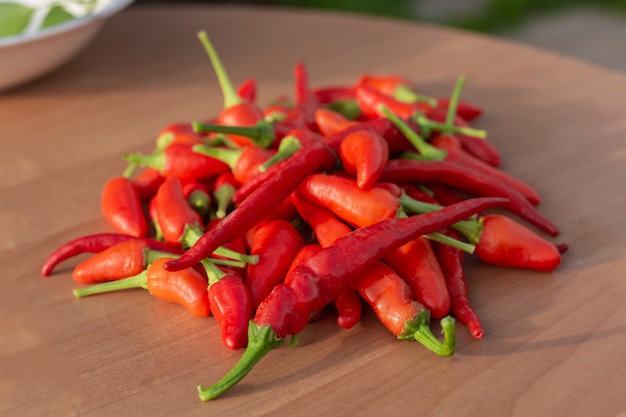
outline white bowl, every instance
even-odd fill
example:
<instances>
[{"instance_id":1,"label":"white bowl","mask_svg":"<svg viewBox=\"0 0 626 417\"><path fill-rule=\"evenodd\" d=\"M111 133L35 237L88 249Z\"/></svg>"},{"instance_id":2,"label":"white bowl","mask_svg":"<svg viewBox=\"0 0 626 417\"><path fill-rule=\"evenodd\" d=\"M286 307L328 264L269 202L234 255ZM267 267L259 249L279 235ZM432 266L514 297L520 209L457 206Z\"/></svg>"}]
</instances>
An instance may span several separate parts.
<instances>
[{"instance_id":1,"label":"white bowl","mask_svg":"<svg viewBox=\"0 0 626 417\"><path fill-rule=\"evenodd\" d=\"M23 34L0 38L0 91L15 87L44 75L59 67L78 54L97 33L107 18L129 5L134 0L109 0L104 6L89 15L71 20L64 23L40 30L28 31Z\"/></svg>"}]
</instances>

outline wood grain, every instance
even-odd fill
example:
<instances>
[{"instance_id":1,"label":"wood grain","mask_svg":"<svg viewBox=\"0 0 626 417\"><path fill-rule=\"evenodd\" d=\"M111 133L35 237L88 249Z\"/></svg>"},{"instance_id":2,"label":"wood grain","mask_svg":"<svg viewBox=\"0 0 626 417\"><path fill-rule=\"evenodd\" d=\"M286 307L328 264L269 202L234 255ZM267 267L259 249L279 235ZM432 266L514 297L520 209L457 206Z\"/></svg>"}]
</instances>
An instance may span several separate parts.
<instances>
[{"instance_id":1,"label":"wood grain","mask_svg":"<svg viewBox=\"0 0 626 417\"><path fill-rule=\"evenodd\" d=\"M130 8L111 20L89 49L62 69L30 85L0 96L0 260L2 267L0 301L0 415L7 416L154 416L237 415L378 416L382 415L467 416L615 416L625 411L626 287L626 227L624 182L626 178L625 76L580 61L488 37L412 23L358 16L273 9L147 6ZM222 103L213 71L194 33L207 29L235 81L254 75L260 86L260 102L267 103L278 94L292 92L292 64L305 61L314 86L351 83L360 72L397 73L413 79L426 94L448 95L460 73L469 77L464 96L488 109L478 126L488 129L489 139L503 152L504 169L534 185L545 199L538 208L563 230L557 241L571 245L562 266L553 274L506 270L468 261L467 272L471 297L484 324L487 336L478 342L458 325L458 352L450 359L439 358L414 343L396 341L367 310L363 321L349 332L337 328L331 310L305 330L297 348L272 351L238 386L215 402L200 403L195 385L213 383L235 363L241 353L225 350L213 319L194 319L178 306L156 301L140 290L76 300L72 295L71 267L81 259L65 262L48 279L38 276L44 258L59 245L81 235L110 230L99 213L99 192L106 179L123 171L122 152L149 152L159 129L170 123L215 115Z\"/></svg>"}]
</instances>

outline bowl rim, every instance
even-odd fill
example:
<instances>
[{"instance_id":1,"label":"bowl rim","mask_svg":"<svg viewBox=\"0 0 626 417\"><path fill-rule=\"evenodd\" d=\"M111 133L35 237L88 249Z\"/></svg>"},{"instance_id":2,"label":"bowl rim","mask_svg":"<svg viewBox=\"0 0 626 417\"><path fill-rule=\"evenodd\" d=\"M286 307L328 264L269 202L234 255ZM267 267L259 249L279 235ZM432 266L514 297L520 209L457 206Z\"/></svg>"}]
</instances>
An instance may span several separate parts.
<instances>
[{"instance_id":1,"label":"bowl rim","mask_svg":"<svg viewBox=\"0 0 626 417\"><path fill-rule=\"evenodd\" d=\"M35 41L44 38L55 36L75 29L86 25L92 23L93 21L105 19L131 4L135 0L115 0L110 5L94 14L74 19L67 22L40 30L33 33L12 35L4 38L0 38L0 48L12 46Z\"/></svg>"}]
</instances>

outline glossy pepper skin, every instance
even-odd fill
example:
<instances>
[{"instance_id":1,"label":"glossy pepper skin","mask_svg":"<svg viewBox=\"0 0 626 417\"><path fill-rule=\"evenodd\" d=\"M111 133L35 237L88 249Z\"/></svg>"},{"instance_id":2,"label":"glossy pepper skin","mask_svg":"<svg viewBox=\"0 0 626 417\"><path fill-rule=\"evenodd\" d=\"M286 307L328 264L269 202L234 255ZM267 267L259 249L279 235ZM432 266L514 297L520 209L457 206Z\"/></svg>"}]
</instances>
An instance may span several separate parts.
<instances>
[{"instance_id":1,"label":"glossy pepper skin","mask_svg":"<svg viewBox=\"0 0 626 417\"><path fill-rule=\"evenodd\" d=\"M188 226L195 226L202 229L204 225L201 215L196 212L189 204L184 194L182 182L176 177L170 177L160 187L155 197L155 201L157 221L164 239L171 245L181 246L183 242L185 231Z\"/></svg>"},{"instance_id":2,"label":"glossy pepper skin","mask_svg":"<svg viewBox=\"0 0 626 417\"><path fill-rule=\"evenodd\" d=\"M173 270L184 268L195 265L221 245L230 241L243 234L268 216L272 209L278 205L294 191L305 177L312 173L332 167L335 162L335 156L323 143L313 143L304 147L286 161L288 161L282 169L262 184L235 209L231 212L213 229L201 237L194 246L187 250L181 257L166 264L166 268Z\"/></svg>"},{"instance_id":3,"label":"glossy pepper skin","mask_svg":"<svg viewBox=\"0 0 626 417\"><path fill-rule=\"evenodd\" d=\"M179 253L180 251L174 247L165 243L146 237L138 237L117 233L98 233L84 236L74 239L62 245L52 252L45 260L41 270L42 276L49 276L57 265L66 260L85 253L98 253L120 243L135 240L145 241L152 250L164 252Z\"/></svg>"},{"instance_id":4,"label":"glossy pepper skin","mask_svg":"<svg viewBox=\"0 0 626 417\"><path fill-rule=\"evenodd\" d=\"M129 240L113 246L79 263L73 270L72 275L75 281L79 283L90 283L115 280L129 277L138 274L146 268L146 256L149 248L148 244L140 240Z\"/></svg>"},{"instance_id":5,"label":"glossy pepper skin","mask_svg":"<svg viewBox=\"0 0 626 417\"><path fill-rule=\"evenodd\" d=\"M314 174L303 180L298 189L305 197L327 208L352 226L361 227L373 224L382 220L395 217L400 207L398 200L386 190L379 188L364 190L359 189L355 180L334 175Z\"/></svg>"},{"instance_id":6,"label":"glossy pepper skin","mask_svg":"<svg viewBox=\"0 0 626 417\"><path fill-rule=\"evenodd\" d=\"M428 214L387 220L354 231L317 253L306 262L300 263L287 278L284 284L276 286L268 298L262 302L249 328L248 346L237 365L224 377L211 387L197 387L202 401L216 398L231 388L244 377L263 356L281 344L284 337L289 334L297 334L303 330L311 313L319 310L338 296L343 289L351 285L358 275L364 272L390 251L422 235L434 232L481 211L501 205L506 200L499 198L486 198L469 200ZM454 347L439 352L446 356L453 354ZM446 346L450 347L449 333ZM352 255L359 253L358 260ZM339 258L345 262L338 262Z\"/></svg>"},{"instance_id":7,"label":"glossy pepper skin","mask_svg":"<svg viewBox=\"0 0 626 417\"><path fill-rule=\"evenodd\" d=\"M247 342L247 332L248 322L252 316L252 307L250 294L241 274L229 269L222 269L223 273L213 277L209 273L209 278L210 282L208 292L210 307L212 313L219 325L224 345L229 349L236 350L243 348Z\"/></svg>"},{"instance_id":8,"label":"glossy pepper skin","mask_svg":"<svg viewBox=\"0 0 626 417\"><path fill-rule=\"evenodd\" d=\"M185 307L188 312L197 317L205 317L209 315L210 311L207 288L207 280L202 274L193 268L189 268L174 272L167 271L162 267L165 263L173 258L163 257L153 261L146 270L134 276L119 280L94 285L74 290L74 295L78 298L96 294L133 288L143 288L148 290L151 295L158 299L179 304Z\"/></svg>"},{"instance_id":9,"label":"glossy pepper skin","mask_svg":"<svg viewBox=\"0 0 626 417\"><path fill-rule=\"evenodd\" d=\"M339 156L345 170L356 178L358 188L365 190L371 189L377 182L389 158L389 146L383 137L374 132L364 131L351 133L343 140L339 148Z\"/></svg>"},{"instance_id":10,"label":"glossy pepper skin","mask_svg":"<svg viewBox=\"0 0 626 417\"><path fill-rule=\"evenodd\" d=\"M483 229L474 253L480 259L489 264L494 265L515 268L528 269L546 272L551 272L559 266L562 260L558 247L544 239L533 231L512 219L501 215L492 214L482 217L481 221Z\"/></svg>"},{"instance_id":11,"label":"glossy pepper skin","mask_svg":"<svg viewBox=\"0 0 626 417\"><path fill-rule=\"evenodd\" d=\"M394 250L385 256L384 261L400 276L408 283L414 298L430 311L433 318L440 319L449 314L450 308L450 297L446 283L445 278L429 240L423 236L418 238Z\"/></svg>"},{"instance_id":12,"label":"glossy pepper skin","mask_svg":"<svg viewBox=\"0 0 626 417\"><path fill-rule=\"evenodd\" d=\"M250 291L252 303L254 309L266 298L274 287L283 281L286 274L297 253L304 244L304 239L290 222L283 220L274 220L260 225L254 231L250 253L259 256L259 262L254 265L248 265L245 277L245 281Z\"/></svg>"},{"instance_id":13,"label":"glossy pepper skin","mask_svg":"<svg viewBox=\"0 0 626 417\"><path fill-rule=\"evenodd\" d=\"M148 232L148 223L143 212L142 204L137 190L131 180L123 177L116 177L107 181L104 186L101 195L101 210L105 218L118 232L137 237L147 236Z\"/></svg>"}]
</instances>

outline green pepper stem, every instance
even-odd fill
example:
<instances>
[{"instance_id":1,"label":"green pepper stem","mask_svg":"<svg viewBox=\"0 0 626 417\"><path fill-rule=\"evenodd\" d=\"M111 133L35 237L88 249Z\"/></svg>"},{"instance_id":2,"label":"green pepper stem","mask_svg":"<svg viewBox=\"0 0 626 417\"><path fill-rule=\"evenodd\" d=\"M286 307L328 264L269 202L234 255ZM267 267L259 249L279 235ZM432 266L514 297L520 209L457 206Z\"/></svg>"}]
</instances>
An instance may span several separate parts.
<instances>
[{"instance_id":1,"label":"green pepper stem","mask_svg":"<svg viewBox=\"0 0 626 417\"><path fill-rule=\"evenodd\" d=\"M393 97L397 100L406 103L412 103L423 102L433 107L437 107L438 103L437 99L425 95L419 94L414 91L408 86L404 85L399 85L393 93Z\"/></svg>"},{"instance_id":2,"label":"green pepper stem","mask_svg":"<svg viewBox=\"0 0 626 417\"><path fill-rule=\"evenodd\" d=\"M439 149L426 142L424 139L399 117L389 110L386 106L382 105L381 108L382 113L390 120L395 127L399 129L425 159L440 161L446 158L447 152Z\"/></svg>"},{"instance_id":3,"label":"green pepper stem","mask_svg":"<svg viewBox=\"0 0 626 417\"><path fill-rule=\"evenodd\" d=\"M475 245L469 243L463 242L441 233L435 232L424 236L436 242L444 244L460 250L464 252L469 254L473 254L475 250Z\"/></svg>"},{"instance_id":4,"label":"green pepper stem","mask_svg":"<svg viewBox=\"0 0 626 417\"><path fill-rule=\"evenodd\" d=\"M238 161L242 153L242 149L221 148L199 144L192 146L192 150L197 153L209 156L213 158L221 161L228 165L232 169L230 170L235 170Z\"/></svg>"},{"instance_id":5,"label":"green pepper stem","mask_svg":"<svg viewBox=\"0 0 626 417\"><path fill-rule=\"evenodd\" d=\"M436 354L444 357L448 357L453 355L455 351L456 342L455 323L454 319L449 316L445 317L440 321L444 337L442 342L435 337L430 327L430 313L427 309L422 309L415 318L406 322L403 333L398 338L402 340L415 340Z\"/></svg>"},{"instance_id":6,"label":"green pepper stem","mask_svg":"<svg viewBox=\"0 0 626 417\"><path fill-rule=\"evenodd\" d=\"M440 123L429 119L423 114L418 112L413 116L416 122L423 130L428 132L434 130L444 131L448 133L456 133L486 140L487 134L486 130L454 125L448 125L445 123Z\"/></svg>"},{"instance_id":7,"label":"green pepper stem","mask_svg":"<svg viewBox=\"0 0 626 417\"><path fill-rule=\"evenodd\" d=\"M106 282L100 284L96 284L88 287L73 290L73 293L76 298L79 298L96 294L104 293L128 289L135 288L141 288L148 289L147 282L147 270L145 270L134 276L114 281Z\"/></svg>"},{"instance_id":8,"label":"green pepper stem","mask_svg":"<svg viewBox=\"0 0 626 417\"><path fill-rule=\"evenodd\" d=\"M338 100L331 103L328 106L329 109L339 113L349 120L354 120L358 118L361 114L361 110L356 100L350 99L346 100Z\"/></svg>"},{"instance_id":9,"label":"green pepper stem","mask_svg":"<svg viewBox=\"0 0 626 417\"><path fill-rule=\"evenodd\" d=\"M202 216L206 216L210 210L210 199L209 195L205 192L200 190L195 190L188 196L187 200L189 204L196 212Z\"/></svg>"},{"instance_id":10,"label":"green pepper stem","mask_svg":"<svg viewBox=\"0 0 626 417\"><path fill-rule=\"evenodd\" d=\"M466 77L462 75L457 78L457 81L449 102L448 109L445 121L446 125L450 127L454 125L454 121L458 104L460 97L462 91L466 82ZM443 133L448 133L447 131Z\"/></svg>"},{"instance_id":11,"label":"green pepper stem","mask_svg":"<svg viewBox=\"0 0 626 417\"><path fill-rule=\"evenodd\" d=\"M258 145L264 147L268 147L277 139L274 131L274 127L272 123L266 120L262 120L251 126L231 126L199 122L192 122L193 130L197 133L217 133L243 136L248 138Z\"/></svg>"},{"instance_id":12,"label":"green pepper stem","mask_svg":"<svg viewBox=\"0 0 626 417\"><path fill-rule=\"evenodd\" d=\"M237 93L221 60L205 31L200 31L197 35L200 41L204 47L209 57L217 76L224 99L224 109L229 108L235 105L242 103L242 99Z\"/></svg>"},{"instance_id":13,"label":"green pepper stem","mask_svg":"<svg viewBox=\"0 0 626 417\"><path fill-rule=\"evenodd\" d=\"M217 218L221 219L225 217L227 213L228 208L232 202L234 196L237 191L235 187L229 184L225 184L213 191L213 196L217 204L215 214Z\"/></svg>"},{"instance_id":14,"label":"green pepper stem","mask_svg":"<svg viewBox=\"0 0 626 417\"><path fill-rule=\"evenodd\" d=\"M257 264L259 261L259 255L247 255L227 248L223 246L219 246L213 253L213 254L221 256L246 263L247 264ZM191 247L199 240L203 233L199 225L186 225L181 241L184 247Z\"/></svg>"},{"instance_id":15,"label":"green pepper stem","mask_svg":"<svg viewBox=\"0 0 626 417\"><path fill-rule=\"evenodd\" d=\"M452 224L451 227L455 229L469 240L472 245L477 245L483 230L483 226L479 220L469 219ZM438 210L444 208L440 205L428 203L416 200L410 197L404 192L399 199L401 206L409 212L421 214Z\"/></svg>"},{"instance_id":16,"label":"green pepper stem","mask_svg":"<svg viewBox=\"0 0 626 417\"><path fill-rule=\"evenodd\" d=\"M227 274L218 267L213 261L208 258L204 258L201 262L207 274L209 282L209 286L210 286L222 279Z\"/></svg>"},{"instance_id":17,"label":"green pepper stem","mask_svg":"<svg viewBox=\"0 0 626 417\"><path fill-rule=\"evenodd\" d=\"M129 153L123 155L123 159L130 163L136 166L145 166L153 168L161 172L165 169L166 156L164 151L158 151L151 154L145 155L141 154Z\"/></svg>"},{"instance_id":18,"label":"green pepper stem","mask_svg":"<svg viewBox=\"0 0 626 417\"><path fill-rule=\"evenodd\" d=\"M125 169L122 174L122 177L127 178L131 178L133 175L137 167L137 165L133 163L129 163L127 167Z\"/></svg>"},{"instance_id":19,"label":"green pepper stem","mask_svg":"<svg viewBox=\"0 0 626 417\"><path fill-rule=\"evenodd\" d=\"M235 366L223 377L213 385L209 387L198 386L198 390L199 396L202 401L206 401L214 399L227 391L234 386L247 375L260 360L270 351L278 347L283 343L283 339L279 338L270 326L260 326L256 324L252 320L249 322L248 335L248 344L242 356Z\"/></svg>"},{"instance_id":20,"label":"green pepper stem","mask_svg":"<svg viewBox=\"0 0 626 417\"><path fill-rule=\"evenodd\" d=\"M259 171L264 172L271 166L283 160L288 158L297 152L302 146L301 142L297 137L293 136L287 136L282 139L280 143L276 153L269 159L259 166Z\"/></svg>"}]
</instances>

